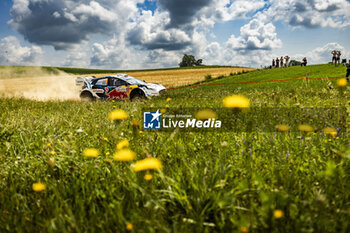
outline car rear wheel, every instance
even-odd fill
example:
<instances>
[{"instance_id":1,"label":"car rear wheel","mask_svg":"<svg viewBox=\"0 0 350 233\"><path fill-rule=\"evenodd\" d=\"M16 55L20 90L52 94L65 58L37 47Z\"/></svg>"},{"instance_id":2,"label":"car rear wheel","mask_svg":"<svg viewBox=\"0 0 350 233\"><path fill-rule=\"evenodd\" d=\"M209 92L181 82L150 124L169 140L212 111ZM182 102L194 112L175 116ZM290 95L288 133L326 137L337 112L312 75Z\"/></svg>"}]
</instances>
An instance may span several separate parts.
<instances>
[{"instance_id":1,"label":"car rear wheel","mask_svg":"<svg viewBox=\"0 0 350 233\"><path fill-rule=\"evenodd\" d=\"M95 99L90 92L83 92L80 96L81 100L87 102L93 102Z\"/></svg>"}]
</instances>

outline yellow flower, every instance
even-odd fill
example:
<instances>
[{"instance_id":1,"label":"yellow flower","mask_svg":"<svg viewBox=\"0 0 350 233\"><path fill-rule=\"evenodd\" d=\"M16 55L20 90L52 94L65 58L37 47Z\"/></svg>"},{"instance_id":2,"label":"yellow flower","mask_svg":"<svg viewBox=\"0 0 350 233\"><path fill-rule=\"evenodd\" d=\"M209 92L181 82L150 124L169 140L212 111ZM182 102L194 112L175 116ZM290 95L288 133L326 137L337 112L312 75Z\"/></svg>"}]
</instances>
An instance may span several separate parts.
<instances>
[{"instance_id":1,"label":"yellow flower","mask_svg":"<svg viewBox=\"0 0 350 233\"><path fill-rule=\"evenodd\" d=\"M48 143L47 146L50 147L51 145L51 143Z\"/></svg>"},{"instance_id":2,"label":"yellow flower","mask_svg":"<svg viewBox=\"0 0 350 233\"><path fill-rule=\"evenodd\" d=\"M166 101L166 102L170 102L172 99L171 98L167 98Z\"/></svg>"},{"instance_id":3,"label":"yellow flower","mask_svg":"<svg viewBox=\"0 0 350 233\"><path fill-rule=\"evenodd\" d=\"M129 147L129 141L125 139L121 141L117 144L117 150L120 150L124 148Z\"/></svg>"},{"instance_id":4,"label":"yellow flower","mask_svg":"<svg viewBox=\"0 0 350 233\"><path fill-rule=\"evenodd\" d=\"M111 120L124 120L128 118L128 114L123 110L115 110L111 112L108 117Z\"/></svg>"},{"instance_id":5,"label":"yellow flower","mask_svg":"<svg viewBox=\"0 0 350 233\"><path fill-rule=\"evenodd\" d=\"M159 111L163 114L164 114L168 111L166 109L162 109Z\"/></svg>"},{"instance_id":6,"label":"yellow flower","mask_svg":"<svg viewBox=\"0 0 350 233\"><path fill-rule=\"evenodd\" d=\"M51 156L52 155L55 155L57 153L54 151L50 151Z\"/></svg>"},{"instance_id":7,"label":"yellow flower","mask_svg":"<svg viewBox=\"0 0 350 233\"><path fill-rule=\"evenodd\" d=\"M169 108L169 105L165 105L165 108Z\"/></svg>"},{"instance_id":8,"label":"yellow flower","mask_svg":"<svg viewBox=\"0 0 350 233\"><path fill-rule=\"evenodd\" d=\"M132 126L135 128L138 128L139 126L139 124L137 120L133 120L132 122Z\"/></svg>"},{"instance_id":9,"label":"yellow flower","mask_svg":"<svg viewBox=\"0 0 350 233\"><path fill-rule=\"evenodd\" d=\"M274 218L279 219L283 217L283 211L278 209L276 211L275 209L273 213L274 217Z\"/></svg>"},{"instance_id":10,"label":"yellow flower","mask_svg":"<svg viewBox=\"0 0 350 233\"><path fill-rule=\"evenodd\" d=\"M243 96L239 95L233 95L231 96L225 97L223 100L223 106L227 108L240 108L238 109L245 108L249 108L250 106L250 100Z\"/></svg>"},{"instance_id":11,"label":"yellow flower","mask_svg":"<svg viewBox=\"0 0 350 233\"><path fill-rule=\"evenodd\" d=\"M147 173L147 174L144 175L144 179L147 181L151 180L153 178L152 174Z\"/></svg>"},{"instance_id":12,"label":"yellow flower","mask_svg":"<svg viewBox=\"0 0 350 233\"><path fill-rule=\"evenodd\" d=\"M106 137L104 137L104 141L108 141L110 140Z\"/></svg>"},{"instance_id":13,"label":"yellow flower","mask_svg":"<svg viewBox=\"0 0 350 233\"><path fill-rule=\"evenodd\" d=\"M337 80L337 84L339 87L343 87L347 85L348 82L346 78L342 78Z\"/></svg>"},{"instance_id":14,"label":"yellow flower","mask_svg":"<svg viewBox=\"0 0 350 233\"><path fill-rule=\"evenodd\" d=\"M83 155L87 157L92 158L97 157L99 155L99 151L98 150L93 148L88 148L90 149L86 149L83 151Z\"/></svg>"},{"instance_id":15,"label":"yellow flower","mask_svg":"<svg viewBox=\"0 0 350 233\"><path fill-rule=\"evenodd\" d=\"M33 191L37 192L41 192L45 190L46 189L46 185L42 183L34 183L32 186Z\"/></svg>"},{"instance_id":16,"label":"yellow flower","mask_svg":"<svg viewBox=\"0 0 350 233\"><path fill-rule=\"evenodd\" d=\"M129 149L123 149L115 153L113 159L116 161L130 161L135 159L135 153Z\"/></svg>"},{"instance_id":17,"label":"yellow flower","mask_svg":"<svg viewBox=\"0 0 350 233\"><path fill-rule=\"evenodd\" d=\"M244 226L240 228L240 231L243 233L248 233L249 232L249 228Z\"/></svg>"},{"instance_id":18,"label":"yellow flower","mask_svg":"<svg viewBox=\"0 0 350 233\"><path fill-rule=\"evenodd\" d=\"M129 223L126 224L126 228L128 231L132 231L133 229L133 224Z\"/></svg>"},{"instance_id":19,"label":"yellow flower","mask_svg":"<svg viewBox=\"0 0 350 233\"><path fill-rule=\"evenodd\" d=\"M324 133L327 135L335 136L337 133L336 129L330 127L326 127L325 129L324 127Z\"/></svg>"},{"instance_id":20,"label":"yellow flower","mask_svg":"<svg viewBox=\"0 0 350 233\"><path fill-rule=\"evenodd\" d=\"M209 109L205 109L203 110L199 110L195 115L195 117L199 120L215 119L217 118L217 114L213 111Z\"/></svg>"},{"instance_id":21,"label":"yellow flower","mask_svg":"<svg viewBox=\"0 0 350 233\"><path fill-rule=\"evenodd\" d=\"M110 152L106 152L105 155L108 156L110 155Z\"/></svg>"},{"instance_id":22,"label":"yellow flower","mask_svg":"<svg viewBox=\"0 0 350 233\"><path fill-rule=\"evenodd\" d=\"M298 126L298 128L300 131L308 133L313 131L313 130L312 126L306 124L302 124Z\"/></svg>"},{"instance_id":23,"label":"yellow flower","mask_svg":"<svg viewBox=\"0 0 350 233\"><path fill-rule=\"evenodd\" d=\"M276 126L277 130L281 132L285 132L289 131L290 127L289 126L284 124L281 124Z\"/></svg>"},{"instance_id":24,"label":"yellow flower","mask_svg":"<svg viewBox=\"0 0 350 233\"><path fill-rule=\"evenodd\" d=\"M156 158L152 157L151 157L138 161L134 164L133 163L132 169L137 172L139 171L146 170L159 170L162 168L162 164L160 160Z\"/></svg>"}]
</instances>

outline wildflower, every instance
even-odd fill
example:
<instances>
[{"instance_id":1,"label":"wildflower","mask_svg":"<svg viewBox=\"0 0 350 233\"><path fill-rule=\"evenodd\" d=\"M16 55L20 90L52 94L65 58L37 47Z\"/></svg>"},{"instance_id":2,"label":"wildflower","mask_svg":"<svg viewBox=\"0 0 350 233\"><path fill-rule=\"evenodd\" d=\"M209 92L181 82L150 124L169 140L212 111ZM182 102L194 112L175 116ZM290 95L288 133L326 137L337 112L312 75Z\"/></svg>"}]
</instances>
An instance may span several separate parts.
<instances>
[{"instance_id":1,"label":"wildflower","mask_svg":"<svg viewBox=\"0 0 350 233\"><path fill-rule=\"evenodd\" d=\"M245 108L249 108L250 106L250 100L243 96L239 95L231 95L233 96L229 96L223 99L223 106L227 108L236 108L240 109Z\"/></svg>"},{"instance_id":2,"label":"wildflower","mask_svg":"<svg viewBox=\"0 0 350 233\"><path fill-rule=\"evenodd\" d=\"M152 174L147 173L147 174L144 175L144 179L147 181L149 181L153 178Z\"/></svg>"},{"instance_id":3,"label":"wildflower","mask_svg":"<svg viewBox=\"0 0 350 233\"><path fill-rule=\"evenodd\" d=\"M283 217L283 211L278 209L276 210L274 210L273 214L274 218L279 219Z\"/></svg>"},{"instance_id":4,"label":"wildflower","mask_svg":"<svg viewBox=\"0 0 350 233\"><path fill-rule=\"evenodd\" d=\"M161 161L159 159L152 157L151 157L138 161L134 164L133 163L132 169L137 172L139 171L146 170L160 170L162 167Z\"/></svg>"},{"instance_id":5,"label":"wildflower","mask_svg":"<svg viewBox=\"0 0 350 233\"><path fill-rule=\"evenodd\" d=\"M94 158L98 156L99 155L99 151L98 150L93 148L88 148L90 149L86 149L83 151L83 155L90 158Z\"/></svg>"},{"instance_id":6,"label":"wildflower","mask_svg":"<svg viewBox=\"0 0 350 233\"><path fill-rule=\"evenodd\" d=\"M348 83L347 79L345 78L340 78L342 79L338 79L337 82L338 87L342 88L343 87L347 85Z\"/></svg>"},{"instance_id":7,"label":"wildflower","mask_svg":"<svg viewBox=\"0 0 350 233\"><path fill-rule=\"evenodd\" d=\"M110 152L106 152L105 155L108 156L110 155Z\"/></svg>"},{"instance_id":8,"label":"wildflower","mask_svg":"<svg viewBox=\"0 0 350 233\"><path fill-rule=\"evenodd\" d=\"M163 114L164 114L168 111L166 109L162 109L159 111Z\"/></svg>"},{"instance_id":9,"label":"wildflower","mask_svg":"<svg viewBox=\"0 0 350 233\"><path fill-rule=\"evenodd\" d=\"M125 140L120 141L117 145L117 150L120 150L129 146L129 141L125 139Z\"/></svg>"},{"instance_id":10,"label":"wildflower","mask_svg":"<svg viewBox=\"0 0 350 233\"><path fill-rule=\"evenodd\" d=\"M244 226L240 228L240 231L243 233L248 233L249 232L249 228Z\"/></svg>"},{"instance_id":11,"label":"wildflower","mask_svg":"<svg viewBox=\"0 0 350 233\"><path fill-rule=\"evenodd\" d=\"M128 231L132 231L133 229L133 224L129 223L127 223L126 226L126 230Z\"/></svg>"},{"instance_id":12,"label":"wildflower","mask_svg":"<svg viewBox=\"0 0 350 233\"><path fill-rule=\"evenodd\" d=\"M165 108L169 108L169 105L165 105Z\"/></svg>"},{"instance_id":13,"label":"wildflower","mask_svg":"<svg viewBox=\"0 0 350 233\"><path fill-rule=\"evenodd\" d=\"M137 120L133 120L132 123L133 128L138 128L139 126L139 124Z\"/></svg>"},{"instance_id":14,"label":"wildflower","mask_svg":"<svg viewBox=\"0 0 350 233\"><path fill-rule=\"evenodd\" d=\"M106 137L104 137L104 141L108 141L107 142L110 140Z\"/></svg>"},{"instance_id":15,"label":"wildflower","mask_svg":"<svg viewBox=\"0 0 350 233\"><path fill-rule=\"evenodd\" d=\"M199 110L195 115L195 117L199 120L215 119L217 118L217 114L213 111L209 109L205 109L203 110Z\"/></svg>"},{"instance_id":16,"label":"wildflower","mask_svg":"<svg viewBox=\"0 0 350 233\"><path fill-rule=\"evenodd\" d=\"M171 98L167 98L166 101L166 102L170 102L172 99Z\"/></svg>"},{"instance_id":17,"label":"wildflower","mask_svg":"<svg viewBox=\"0 0 350 233\"><path fill-rule=\"evenodd\" d=\"M46 189L46 185L42 183L34 183L32 186L33 191L37 192L41 192L45 190Z\"/></svg>"},{"instance_id":18,"label":"wildflower","mask_svg":"<svg viewBox=\"0 0 350 233\"><path fill-rule=\"evenodd\" d=\"M84 132L83 131L82 129L79 129L75 132L80 133Z\"/></svg>"},{"instance_id":19,"label":"wildflower","mask_svg":"<svg viewBox=\"0 0 350 233\"><path fill-rule=\"evenodd\" d=\"M276 129L281 132L285 132L289 131L290 127L289 126L284 124L279 124L281 125L278 125L277 124Z\"/></svg>"},{"instance_id":20,"label":"wildflower","mask_svg":"<svg viewBox=\"0 0 350 233\"><path fill-rule=\"evenodd\" d=\"M54 158L50 158L47 163L48 163L48 166L53 167L54 167L55 163L55 162Z\"/></svg>"},{"instance_id":21,"label":"wildflower","mask_svg":"<svg viewBox=\"0 0 350 233\"><path fill-rule=\"evenodd\" d=\"M323 130L326 135L336 136L335 135L337 134L337 130L333 128L329 127L325 127L327 128L323 128L325 129Z\"/></svg>"},{"instance_id":22,"label":"wildflower","mask_svg":"<svg viewBox=\"0 0 350 233\"><path fill-rule=\"evenodd\" d=\"M47 146L50 147L51 145L51 143L48 143Z\"/></svg>"},{"instance_id":23,"label":"wildflower","mask_svg":"<svg viewBox=\"0 0 350 233\"><path fill-rule=\"evenodd\" d=\"M116 161L130 161L135 159L135 153L129 149L123 149L115 153L113 159Z\"/></svg>"},{"instance_id":24,"label":"wildflower","mask_svg":"<svg viewBox=\"0 0 350 233\"><path fill-rule=\"evenodd\" d=\"M108 159L104 160L108 163L111 163L112 162L111 159L106 158Z\"/></svg>"},{"instance_id":25,"label":"wildflower","mask_svg":"<svg viewBox=\"0 0 350 233\"><path fill-rule=\"evenodd\" d=\"M51 156L52 155L55 155L57 153L54 151L50 151Z\"/></svg>"},{"instance_id":26,"label":"wildflower","mask_svg":"<svg viewBox=\"0 0 350 233\"><path fill-rule=\"evenodd\" d=\"M111 112L108 117L111 120L124 120L128 118L128 114L123 110L115 110Z\"/></svg>"},{"instance_id":27,"label":"wildflower","mask_svg":"<svg viewBox=\"0 0 350 233\"><path fill-rule=\"evenodd\" d=\"M302 124L298 126L298 128L300 131L308 133L312 131L313 130L312 126L306 124Z\"/></svg>"}]
</instances>

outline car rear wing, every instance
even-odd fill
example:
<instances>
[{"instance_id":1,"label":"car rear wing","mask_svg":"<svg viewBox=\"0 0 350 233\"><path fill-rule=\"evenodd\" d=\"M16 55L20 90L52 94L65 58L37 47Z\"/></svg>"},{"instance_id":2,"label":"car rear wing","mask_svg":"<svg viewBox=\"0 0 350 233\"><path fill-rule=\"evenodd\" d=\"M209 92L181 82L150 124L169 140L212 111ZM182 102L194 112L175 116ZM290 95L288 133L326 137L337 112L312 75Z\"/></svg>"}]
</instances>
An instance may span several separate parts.
<instances>
[{"instance_id":1,"label":"car rear wing","mask_svg":"<svg viewBox=\"0 0 350 233\"><path fill-rule=\"evenodd\" d=\"M96 78L93 76L89 76L87 77L77 77L76 80L76 86L83 86L87 83L89 83L93 80L92 79Z\"/></svg>"}]
</instances>

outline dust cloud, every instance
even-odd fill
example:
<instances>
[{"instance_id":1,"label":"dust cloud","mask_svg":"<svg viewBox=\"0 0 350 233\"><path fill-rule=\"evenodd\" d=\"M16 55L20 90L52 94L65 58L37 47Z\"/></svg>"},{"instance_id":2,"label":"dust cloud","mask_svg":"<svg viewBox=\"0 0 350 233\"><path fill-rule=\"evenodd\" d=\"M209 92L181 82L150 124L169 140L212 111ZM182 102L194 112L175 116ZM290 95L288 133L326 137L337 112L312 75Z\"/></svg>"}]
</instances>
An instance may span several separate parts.
<instances>
[{"instance_id":1,"label":"dust cloud","mask_svg":"<svg viewBox=\"0 0 350 233\"><path fill-rule=\"evenodd\" d=\"M62 101L69 100L79 100L79 88L75 84L75 76L56 70L50 71L37 67L0 67L0 97L14 97L19 98L21 97L33 100L41 101L56 100Z\"/></svg>"}]
</instances>

